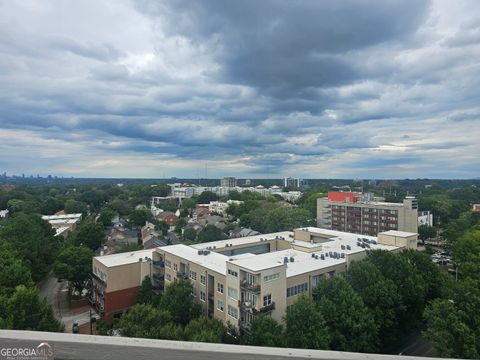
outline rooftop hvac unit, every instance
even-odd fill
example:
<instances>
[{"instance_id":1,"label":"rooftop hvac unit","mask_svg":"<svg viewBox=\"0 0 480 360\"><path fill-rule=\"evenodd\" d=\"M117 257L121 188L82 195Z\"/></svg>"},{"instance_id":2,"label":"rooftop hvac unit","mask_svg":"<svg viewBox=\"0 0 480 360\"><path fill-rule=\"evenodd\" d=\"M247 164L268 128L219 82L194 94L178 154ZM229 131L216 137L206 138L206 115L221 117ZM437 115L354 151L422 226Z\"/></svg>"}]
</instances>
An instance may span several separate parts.
<instances>
[{"instance_id":1,"label":"rooftop hvac unit","mask_svg":"<svg viewBox=\"0 0 480 360\"><path fill-rule=\"evenodd\" d=\"M318 259L320 257L317 255L315 255L315 259Z\"/></svg>"},{"instance_id":2,"label":"rooftop hvac unit","mask_svg":"<svg viewBox=\"0 0 480 360\"><path fill-rule=\"evenodd\" d=\"M328 253L325 253L325 257L328 257L329 256Z\"/></svg>"},{"instance_id":3,"label":"rooftop hvac unit","mask_svg":"<svg viewBox=\"0 0 480 360\"><path fill-rule=\"evenodd\" d=\"M288 263L289 259L288 261L288 257L284 257L284 264Z\"/></svg>"},{"instance_id":4,"label":"rooftop hvac unit","mask_svg":"<svg viewBox=\"0 0 480 360\"><path fill-rule=\"evenodd\" d=\"M205 250L203 253L204 256L208 255L210 252L209 250Z\"/></svg>"},{"instance_id":5,"label":"rooftop hvac unit","mask_svg":"<svg viewBox=\"0 0 480 360\"><path fill-rule=\"evenodd\" d=\"M362 243L358 242L357 241L357 246L361 247L362 245Z\"/></svg>"},{"instance_id":6,"label":"rooftop hvac unit","mask_svg":"<svg viewBox=\"0 0 480 360\"><path fill-rule=\"evenodd\" d=\"M349 245L347 245L346 248L347 250L351 250L351 246Z\"/></svg>"},{"instance_id":7,"label":"rooftop hvac unit","mask_svg":"<svg viewBox=\"0 0 480 360\"><path fill-rule=\"evenodd\" d=\"M375 240L371 240L372 245L373 244L377 244L377 241Z\"/></svg>"},{"instance_id":8,"label":"rooftop hvac unit","mask_svg":"<svg viewBox=\"0 0 480 360\"><path fill-rule=\"evenodd\" d=\"M357 240L358 242L363 241L361 240L363 239L358 237Z\"/></svg>"},{"instance_id":9,"label":"rooftop hvac unit","mask_svg":"<svg viewBox=\"0 0 480 360\"><path fill-rule=\"evenodd\" d=\"M321 256L321 260L325 260L325 257L322 253Z\"/></svg>"},{"instance_id":10,"label":"rooftop hvac unit","mask_svg":"<svg viewBox=\"0 0 480 360\"><path fill-rule=\"evenodd\" d=\"M294 262L294 258L292 255L290 258L290 262Z\"/></svg>"},{"instance_id":11,"label":"rooftop hvac unit","mask_svg":"<svg viewBox=\"0 0 480 360\"><path fill-rule=\"evenodd\" d=\"M312 258L315 258L315 254L313 252L311 255Z\"/></svg>"},{"instance_id":12,"label":"rooftop hvac unit","mask_svg":"<svg viewBox=\"0 0 480 360\"><path fill-rule=\"evenodd\" d=\"M216 246L213 246L213 249L216 249Z\"/></svg>"},{"instance_id":13,"label":"rooftop hvac unit","mask_svg":"<svg viewBox=\"0 0 480 360\"><path fill-rule=\"evenodd\" d=\"M345 246L343 245L341 245L341 249L344 250L345 250Z\"/></svg>"},{"instance_id":14,"label":"rooftop hvac unit","mask_svg":"<svg viewBox=\"0 0 480 360\"><path fill-rule=\"evenodd\" d=\"M344 259L345 257L345 253L341 253L341 258Z\"/></svg>"},{"instance_id":15,"label":"rooftop hvac unit","mask_svg":"<svg viewBox=\"0 0 480 360\"><path fill-rule=\"evenodd\" d=\"M203 250L198 250L198 255L203 255Z\"/></svg>"}]
</instances>

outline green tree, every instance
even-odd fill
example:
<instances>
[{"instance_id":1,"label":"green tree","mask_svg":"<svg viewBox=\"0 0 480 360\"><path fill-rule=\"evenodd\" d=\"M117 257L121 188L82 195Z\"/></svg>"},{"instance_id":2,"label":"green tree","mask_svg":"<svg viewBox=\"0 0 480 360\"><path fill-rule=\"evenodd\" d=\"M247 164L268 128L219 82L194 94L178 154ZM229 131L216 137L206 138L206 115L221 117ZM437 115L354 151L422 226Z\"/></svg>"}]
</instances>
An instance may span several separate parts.
<instances>
[{"instance_id":1,"label":"green tree","mask_svg":"<svg viewBox=\"0 0 480 360\"><path fill-rule=\"evenodd\" d=\"M182 231L182 229L186 224L186 222L184 218L179 218L176 225L175 226L175 232L179 235L181 235Z\"/></svg>"},{"instance_id":2,"label":"green tree","mask_svg":"<svg viewBox=\"0 0 480 360\"><path fill-rule=\"evenodd\" d=\"M194 198L186 198L182 200L182 206L181 204L182 209L194 209L197 203Z\"/></svg>"},{"instance_id":3,"label":"green tree","mask_svg":"<svg viewBox=\"0 0 480 360\"><path fill-rule=\"evenodd\" d=\"M197 201L198 204L208 204L212 201L216 201L218 200L218 196L214 193L210 191L204 191L198 196Z\"/></svg>"},{"instance_id":4,"label":"green tree","mask_svg":"<svg viewBox=\"0 0 480 360\"><path fill-rule=\"evenodd\" d=\"M426 286L425 300L428 301L440 297L444 298L450 295L450 291L452 286L452 277L440 270L438 266L432 262L430 257L427 254L411 249L401 251L400 256L406 259L409 264L413 266L417 274L421 276Z\"/></svg>"},{"instance_id":5,"label":"green tree","mask_svg":"<svg viewBox=\"0 0 480 360\"><path fill-rule=\"evenodd\" d=\"M113 226L112 225L112 220L117 214L115 211L108 207L104 207L101 211L99 217L97 221L101 222L105 227Z\"/></svg>"},{"instance_id":6,"label":"green tree","mask_svg":"<svg viewBox=\"0 0 480 360\"><path fill-rule=\"evenodd\" d=\"M327 194L323 193L316 192L307 194L305 198L300 200L303 202L303 208L308 211L309 211L310 215L313 219L317 217L317 199L319 198L326 197Z\"/></svg>"},{"instance_id":7,"label":"green tree","mask_svg":"<svg viewBox=\"0 0 480 360\"><path fill-rule=\"evenodd\" d=\"M141 250L143 249L143 246L136 243L124 243L117 247L115 253L120 253L131 252Z\"/></svg>"},{"instance_id":8,"label":"green tree","mask_svg":"<svg viewBox=\"0 0 480 360\"><path fill-rule=\"evenodd\" d=\"M97 222L87 219L70 235L73 243L78 246L84 245L93 250L95 250L101 245L105 238L105 233L104 228L102 223Z\"/></svg>"},{"instance_id":9,"label":"green tree","mask_svg":"<svg viewBox=\"0 0 480 360\"><path fill-rule=\"evenodd\" d=\"M55 276L59 279L69 281L73 288L74 292L77 291L81 294L83 289L85 288L91 272L92 264L93 251L85 246L78 246L70 245L60 251L54 264L54 270Z\"/></svg>"},{"instance_id":10,"label":"green tree","mask_svg":"<svg viewBox=\"0 0 480 360\"><path fill-rule=\"evenodd\" d=\"M189 280L179 280L167 286L160 300L160 308L167 311L171 314L173 321L184 326L189 323L193 319L199 317L201 313L201 305L194 303L192 291L193 290L192 285Z\"/></svg>"},{"instance_id":11,"label":"green tree","mask_svg":"<svg viewBox=\"0 0 480 360\"><path fill-rule=\"evenodd\" d=\"M78 201L71 199L70 199L65 202L64 209L65 213L72 214L77 213L81 213L84 217L87 216L88 212L88 207L86 203Z\"/></svg>"},{"instance_id":12,"label":"green tree","mask_svg":"<svg viewBox=\"0 0 480 360\"><path fill-rule=\"evenodd\" d=\"M370 313L360 297L343 277L338 276L330 279L322 279L317 288L313 291L316 301L330 331L330 348L334 350L360 352L376 352L378 348L378 330L372 315Z\"/></svg>"},{"instance_id":13,"label":"green tree","mask_svg":"<svg viewBox=\"0 0 480 360\"><path fill-rule=\"evenodd\" d=\"M279 347L285 347L285 338L283 332L283 326L281 325L271 317L261 315L257 315L249 328L242 337L242 343L248 345L258 346Z\"/></svg>"},{"instance_id":14,"label":"green tree","mask_svg":"<svg viewBox=\"0 0 480 360\"><path fill-rule=\"evenodd\" d=\"M226 328L220 320L213 318L211 319L204 316L198 317L200 318L193 319L188 323L184 329L184 336L185 340L190 341L198 342L221 343L226 334Z\"/></svg>"},{"instance_id":15,"label":"green tree","mask_svg":"<svg viewBox=\"0 0 480 360\"><path fill-rule=\"evenodd\" d=\"M183 233L184 238L186 241L190 241L194 242L196 239L197 235L197 231L193 228L188 228L184 230L184 235Z\"/></svg>"},{"instance_id":16,"label":"green tree","mask_svg":"<svg viewBox=\"0 0 480 360\"><path fill-rule=\"evenodd\" d=\"M241 194L236 190L231 190L233 191L229 191L228 198L230 200L240 200L241 198Z\"/></svg>"},{"instance_id":17,"label":"green tree","mask_svg":"<svg viewBox=\"0 0 480 360\"><path fill-rule=\"evenodd\" d=\"M147 221L152 221L153 217L150 211L146 209L137 209L132 212L128 217L129 222L133 225L137 227L141 227L145 225Z\"/></svg>"},{"instance_id":18,"label":"green tree","mask_svg":"<svg viewBox=\"0 0 480 360\"><path fill-rule=\"evenodd\" d=\"M142 282L142 283L136 298L136 303L139 304L149 304L153 303L153 300L156 295L153 291L152 281L151 280L150 276L146 276Z\"/></svg>"},{"instance_id":19,"label":"green tree","mask_svg":"<svg viewBox=\"0 0 480 360\"><path fill-rule=\"evenodd\" d=\"M31 272L34 282L42 279L50 270L54 261L59 245L60 240L55 237L55 232L49 223L43 220L38 215L29 215L21 213L8 220L3 227L0 227L0 237L6 241L24 261L26 265L30 267Z\"/></svg>"},{"instance_id":20,"label":"green tree","mask_svg":"<svg viewBox=\"0 0 480 360\"><path fill-rule=\"evenodd\" d=\"M419 225L418 228L419 239L420 239L423 241L434 238L437 236L437 232L435 227L430 226L426 225Z\"/></svg>"},{"instance_id":21,"label":"green tree","mask_svg":"<svg viewBox=\"0 0 480 360\"><path fill-rule=\"evenodd\" d=\"M4 239L0 239L0 296L3 295L10 296L15 290L15 286L22 285L28 287L34 286L31 276L30 270Z\"/></svg>"},{"instance_id":22,"label":"green tree","mask_svg":"<svg viewBox=\"0 0 480 360\"><path fill-rule=\"evenodd\" d=\"M424 333L427 338L431 340L434 347L441 357L458 358L478 358L480 354L476 345L477 340L473 331L462 321L462 317L451 301L442 299L435 299L426 308L424 314L424 318L426 322L426 329Z\"/></svg>"},{"instance_id":23,"label":"green tree","mask_svg":"<svg viewBox=\"0 0 480 360\"><path fill-rule=\"evenodd\" d=\"M197 241L201 243L206 242L215 241L225 239L228 237L222 232L222 230L217 227L216 226L211 224L207 224L203 229L199 231L197 238Z\"/></svg>"},{"instance_id":24,"label":"green tree","mask_svg":"<svg viewBox=\"0 0 480 360\"><path fill-rule=\"evenodd\" d=\"M406 258L397 254L383 250L376 250L368 252L368 258L387 279L389 279L395 283L402 298L402 302L405 306L405 310L399 320L400 324L404 330L408 330L416 326L420 325L428 289L427 285L422 277L409 262Z\"/></svg>"},{"instance_id":25,"label":"green tree","mask_svg":"<svg viewBox=\"0 0 480 360\"><path fill-rule=\"evenodd\" d=\"M158 308L150 304L137 304L132 307L128 313L124 314L118 323L118 328L122 336L131 337L176 340L182 340L183 336L182 326L172 323L172 317L168 311Z\"/></svg>"},{"instance_id":26,"label":"green tree","mask_svg":"<svg viewBox=\"0 0 480 360\"><path fill-rule=\"evenodd\" d=\"M310 214L307 210L303 209L295 208L276 208L268 212L266 219L266 226L267 232L275 232L289 230L300 227L308 226L312 224L312 218Z\"/></svg>"},{"instance_id":27,"label":"green tree","mask_svg":"<svg viewBox=\"0 0 480 360\"><path fill-rule=\"evenodd\" d=\"M25 205L25 201L17 199L12 199L7 202L7 208L11 214L14 214L21 211L24 207Z\"/></svg>"},{"instance_id":28,"label":"green tree","mask_svg":"<svg viewBox=\"0 0 480 360\"><path fill-rule=\"evenodd\" d=\"M389 336L380 336L381 348L384 352L388 352L392 347L398 343L399 337L398 320L405 310L401 297L395 284L392 280L385 278L377 268L368 260L365 260L351 263L346 274L346 279L355 291L360 296L372 315L379 330L379 334L389 334Z\"/></svg>"},{"instance_id":29,"label":"green tree","mask_svg":"<svg viewBox=\"0 0 480 360\"><path fill-rule=\"evenodd\" d=\"M286 324L286 331L287 343L289 347L315 349L329 349L329 330L322 314L316 307L314 301L302 295L296 302L287 309L285 318Z\"/></svg>"},{"instance_id":30,"label":"green tree","mask_svg":"<svg viewBox=\"0 0 480 360\"><path fill-rule=\"evenodd\" d=\"M168 233L169 228L168 224L165 221L161 220L163 221L159 221L155 226L155 230L161 232L163 236L166 236Z\"/></svg>"},{"instance_id":31,"label":"green tree","mask_svg":"<svg viewBox=\"0 0 480 360\"><path fill-rule=\"evenodd\" d=\"M38 291L35 287L27 288L23 285L16 286L15 291L10 298L6 298L0 299L0 318L4 318L4 324L6 328L16 330L25 330L42 331L63 332L63 327L55 318L51 307L45 299L39 300Z\"/></svg>"},{"instance_id":32,"label":"green tree","mask_svg":"<svg viewBox=\"0 0 480 360\"><path fill-rule=\"evenodd\" d=\"M458 270L462 278L470 278L480 280L480 230L473 230L466 233L455 242L453 249L453 258L458 267Z\"/></svg>"}]
</instances>

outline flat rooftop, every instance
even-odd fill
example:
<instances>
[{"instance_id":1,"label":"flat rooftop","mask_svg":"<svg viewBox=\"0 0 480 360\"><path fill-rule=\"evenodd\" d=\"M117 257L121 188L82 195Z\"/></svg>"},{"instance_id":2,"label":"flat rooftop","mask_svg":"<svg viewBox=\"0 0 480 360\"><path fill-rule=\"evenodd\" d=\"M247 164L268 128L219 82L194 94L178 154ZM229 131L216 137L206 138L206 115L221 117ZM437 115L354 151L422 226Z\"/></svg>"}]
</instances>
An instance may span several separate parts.
<instances>
[{"instance_id":1,"label":"flat rooftop","mask_svg":"<svg viewBox=\"0 0 480 360\"><path fill-rule=\"evenodd\" d=\"M417 233L406 232L402 231L394 230L391 230L380 233L382 234L399 237L407 237L415 235L417 235Z\"/></svg>"},{"instance_id":2,"label":"flat rooftop","mask_svg":"<svg viewBox=\"0 0 480 360\"><path fill-rule=\"evenodd\" d=\"M94 257L97 261L101 263L107 267L111 267L124 265L131 264L138 262L140 258L145 259L145 257L152 258L152 254L155 249L149 249L145 250L142 250L131 252L122 253L109 255L99 256Z\"/></svg>"},{"instance_id":3,"label":"flat rooftop","mask_svg":"<svg viewBox=\"0 0 480 360\"><path fill-rule=\"evenodd\" d=\"M42 219L47 220L45 221L56 220L76 219L83 217L82 216L82 214L80 213L77 213L73 214L55 215L42 215Z\"/></svg>"},{"instance_id":4,"label":"flat rooftop","mask_svg":"<svg viewBox=\"0 0 480 360\"><path fill-rule=\"evenodd\" d=\"M208 255L199 255L198 253L199 249L189 246L181 244L177 244L161 247L159 248L166 253L176 256L180 257L190 262L200 265L218 273L222 274L226 274L226 262L229 258L225 255L221 254L211 251Z\"/></svg>"},{"instance_id":5,"label":"flat rooftop","mask_svg":"<svg viewBox=\"0 0 480 360\"><path fill-rule=\"evenodd\" d=\"M291 236L293 236L293 232L289 231L284 231L282 232L271 233L265 234L260 234L252 236L243 237L209 242L191 245L194 249L205 249L209 247L215 247L215 251L221 251L225 248L228 248L232 243L232 246L244 245L249 244L259 243L260 239L267 240L273 240L277 238L283 238L287 239Z\"/></svg>"},{"instance_id":6,"label":"flat rooftop","mask_svg":"<svg viewBox=\"0 0 480 360\"><path fill-rule=\"evenodd\" d=\"M165 252L202 266L221 274L226 274L226 266L227 262L234 264L253 272L259 272L265 269L284 265L284 258L288 257L287 270L287 277L293 276L336 265L346 263L349 255L364 252L369 249L378 249L391 251L399 248L394 246L378 244L377 237L343 232L314 227L304 227L296 230L308 231L313 238L312 242L294 239L294 232L280 232L197 244L190 246L180 244L161 247L160 249ZM226 248L259 243L266 240L276 240L274 239L290 242L292 248L284 250L255 255L251 253L229 256L218 253ZM411 236L417 234L405 232L390 231L385 234L396 236ZM368 240L368 248L363 248L357 244ZM198 253L202 250L210 248L210 252L206 255ZM324 260L320 259L323 254ZM292 263L289 258L294 259Z\"/></svg>"},{"instance_id":7,"label":"flat rooftop","mask_svg":"<svg viewBox=\"0 0 480 360\"><path fill-rule=\"evenodd\" d=\"M320 269L344 263L346 263L348 255L366 251L366 249L357 245L358 239L369 239L369 243L370 249L378 249L390 251L397 249L399 247L372 243L372 241L376 241L376 237L342 232L312 227L303 228L313 235L317 234L329 237L321 243L314 243L286 238L294 245L305 247L317 247L321 244L321 250L313 252L304 252L297 249L290 249L251 256L240 259L230 261L231 263L252 271L257 272L284 264L284 258L288 256L287 271L287 278ZM336 258L329 255L335 253L344 254L344 258ZM325 260L320 260L323 253ZM403 233L410 235L416 235L412 233ZM292 263L289 258L294 258ZM318 255L318 259L312 255ZM351 249L346 249L348 245Z\"/></svg>"}]
</instances>

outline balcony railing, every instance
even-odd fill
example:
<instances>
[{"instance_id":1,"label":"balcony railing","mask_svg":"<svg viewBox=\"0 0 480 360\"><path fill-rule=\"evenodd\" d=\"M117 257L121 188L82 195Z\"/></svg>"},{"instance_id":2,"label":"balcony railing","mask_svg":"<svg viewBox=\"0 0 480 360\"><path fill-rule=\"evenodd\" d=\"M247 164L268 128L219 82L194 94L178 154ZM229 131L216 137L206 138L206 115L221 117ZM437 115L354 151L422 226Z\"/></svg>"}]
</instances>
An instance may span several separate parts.
<instances>
[{"instance_id":1,"label":"balcony railing","mask_svg":"<svg viewBox=\"0 0 480 360\"><path fill-rule=\"evenodd\" d=\"M267 313L272 311L275 310L275 302L273 302L269 305L267 305L260 308L259 312L262 313Z\"/></svg>"},{"instance_id":2,"label":"balcony railing","mask_svg":"<svg viewBox=\"0 0 480 360\"><path fill-rule=\"evenodd\" d=\"M241 289L255 293L260 293L260 284L250 284L245 280L243 281L242 281L240 286L241 288Z\"/></svg>"},{"instance_id":3,"label":"balcony railing","mask_svg":"<svg viewBox=\"0 0 480 360\"><path fill-rule=\"evenodd\" d=\"M188 279L188 275L184 272L177 272L177 274L176 274L178 279L182 279L184 280Z\"/></svg>"},{"instance_id":4,"label":"balcony railing","mask_svg":"<svg viewBox=\"0 0 480 360\"><path fill-rule=\"evenodd\" d=\"M153 261L153 266L157 268L164 268L165 266L165 265L164 261L160 261L162 260L158 261Z\"/></svg>"},{"instance_id":5,"label":"balcony railing","mask_svg":"<svg viewBox=\"0 0 480 360\"><path fill-rule=\"evenodd\" d=\"M164 281L164 275L162 274L154 273L153 276L153 278L155 281L162 282Z\"/></svg>"}]
</instances>

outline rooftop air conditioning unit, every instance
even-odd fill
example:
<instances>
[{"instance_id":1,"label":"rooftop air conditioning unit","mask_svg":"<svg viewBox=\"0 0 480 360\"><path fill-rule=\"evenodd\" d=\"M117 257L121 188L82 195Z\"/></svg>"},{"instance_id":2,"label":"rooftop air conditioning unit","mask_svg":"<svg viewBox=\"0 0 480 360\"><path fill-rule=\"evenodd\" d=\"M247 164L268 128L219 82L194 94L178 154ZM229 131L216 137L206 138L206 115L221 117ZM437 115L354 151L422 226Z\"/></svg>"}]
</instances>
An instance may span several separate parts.
<instances>
[{"instance_id":1,"label":"rooftop air conditioning unit","mask_svg":"<svg viewBox=\"0 0 480 360\"><path fill-rule=\"evenodd\" d=\"M290 258L290 262L294 262L294 258L292 255Z\"/></svg>"}]
</instances>

